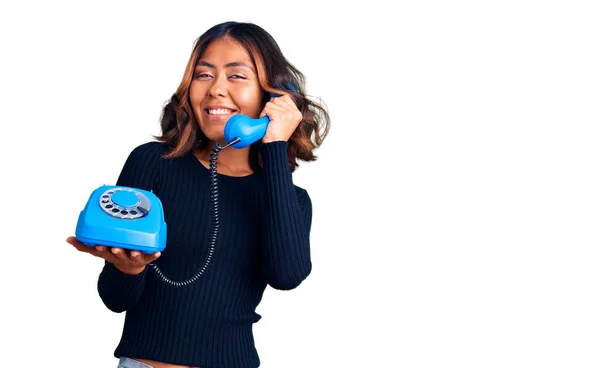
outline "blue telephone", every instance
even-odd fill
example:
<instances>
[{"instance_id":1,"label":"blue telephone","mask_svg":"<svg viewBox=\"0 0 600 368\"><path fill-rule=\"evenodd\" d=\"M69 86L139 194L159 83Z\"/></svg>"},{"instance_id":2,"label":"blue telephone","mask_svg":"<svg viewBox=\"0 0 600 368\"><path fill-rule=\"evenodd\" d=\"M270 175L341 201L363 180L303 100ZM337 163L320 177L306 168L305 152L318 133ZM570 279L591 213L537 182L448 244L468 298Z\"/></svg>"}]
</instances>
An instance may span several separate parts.
<instances>
[{"instance_id":1,"label":"blue telephone","mask_svg":"<svg viewBox=\"0 0 600 368\"><path fill-rule=\"evenodd\" d=\"M230 145L235 148L243 148L261 139L265 134L270 121L267 115L257 120L241 114L236 114L227 121L224 132L224 137L228 144L224 148ZM292 84L288 84L288 88L293 91L297 91ZM280 97L276 94L270 93L271 98Z\"/></svg>"},{"instance_id":2,"label":"blue telephone","mask_svg":"<svg viewBox=\"0 0 600 368\"><path fill-rule=\"evenodd\" d=\"M148 254L156 252L162 252L166 246L167 226L164 219L163 207L159 198L152 192L130 187L104 185L93 191L84 209L80 214L76 229L76 238L87 246L103 245L131 250L138 250ZM236 114L229 119L225 126L224 137L227 143L224 147L217 143L213 150L210 161L210 177L211 193L218 193L218 185L216 163L219 151L230 146L237 148L243 148L259 140L265 135L269 121L268 115L257 120L241 114ZM172 281L165 276L156 264L150 262L149 266L154 269L161 280L173 286L182 286L191 284L203 275L209 264L213 253L219 226L218 203L218 195L211 195L211 210L213 226L209 234L209 249L207 258L197 273L185 281ZM291 90L296 91L292 84L288 84ZM278 96L271 93L271 99Z\"/></svg>"},{"instance_id":3,"label":"blue telephone","mask_svg":"<svg viewBox=\"0 0 600 368\"><path fill-rule=\"evenodd\" d=\"M163 212L162 204L155 194L144 190L121 186L103 185L93 191L85 207L80 213L76 229L75 235L78 240L89 246L102 245L140 251L149 254L163 251L166 245L166 225Z\"/></svg>"}]
</instances>

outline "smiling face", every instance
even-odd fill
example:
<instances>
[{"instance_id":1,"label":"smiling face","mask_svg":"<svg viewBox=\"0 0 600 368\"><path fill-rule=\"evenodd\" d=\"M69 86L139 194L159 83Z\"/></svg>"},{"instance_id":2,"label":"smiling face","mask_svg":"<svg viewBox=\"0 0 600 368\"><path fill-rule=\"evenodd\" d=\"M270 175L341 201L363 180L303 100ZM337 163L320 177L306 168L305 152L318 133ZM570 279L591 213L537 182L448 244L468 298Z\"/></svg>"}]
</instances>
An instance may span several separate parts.
<instances>
[{"instance_id":1,"label":"smiling face","mask_svg":"<svg viewBox=\"0 0 600 368\"><path fill-rule=\"evenodd\" d=\"M225 124L233 114L243 114L257 119L262 109L262 101L263 91L259 82L257 73L248 53L242 45L232 38L224 37L210 42L197 62L190 88L189 96L191 105L198 124L205 136L212 141L222 141Z\"/></svg>"}]
</instances>

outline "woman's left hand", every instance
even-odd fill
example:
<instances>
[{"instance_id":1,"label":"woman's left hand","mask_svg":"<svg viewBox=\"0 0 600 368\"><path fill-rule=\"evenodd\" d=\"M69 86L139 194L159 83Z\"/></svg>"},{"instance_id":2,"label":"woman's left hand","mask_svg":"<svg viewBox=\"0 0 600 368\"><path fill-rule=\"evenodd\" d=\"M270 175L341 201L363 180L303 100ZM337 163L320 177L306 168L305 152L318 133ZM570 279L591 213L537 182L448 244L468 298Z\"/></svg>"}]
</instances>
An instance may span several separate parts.
<instances>
[{"instance_id":1,"label":"woman's left hand","mask_svg":"<svg viewBox=\"0 0 600 368\"><path fill-rule=\"evenodd\" d=\"M296 106L294 102L290 96L286 94L279 97L273 98L266 105L259 117L268 116L270 120L265 135L262 140L263 143L267 143L275 141L287 141L291 136L299 124L302 120L303 116Z\"/></svg>"}]
</instances>

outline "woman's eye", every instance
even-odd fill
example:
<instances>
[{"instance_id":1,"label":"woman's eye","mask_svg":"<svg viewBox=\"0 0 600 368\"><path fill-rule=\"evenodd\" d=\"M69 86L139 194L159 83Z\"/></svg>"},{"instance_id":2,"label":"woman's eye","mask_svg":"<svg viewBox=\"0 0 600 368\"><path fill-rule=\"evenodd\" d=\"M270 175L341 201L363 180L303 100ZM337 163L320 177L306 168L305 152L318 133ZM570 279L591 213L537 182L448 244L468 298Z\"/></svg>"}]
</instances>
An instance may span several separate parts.
<instances>
[{"instance_id":1,"label":"woman's eye","mask_svg":"<svg viewBox=\"0 0 600 368\"><path fill-rule=\"evenodd\" d=\"M210 74L206 73L200 73L196 75L195 78L205 78L210 77Z\"/></svg>"},{"instance_id":2,"label":"woman's eye","mask_svg":"<svg viewBox=\"0 0 600 368\"><path fill-rule=\"evenodd\" d=\"M246 77L242 75L233 75L229 78L238 79L246 79Z\"/></svg>"}]
</instances>

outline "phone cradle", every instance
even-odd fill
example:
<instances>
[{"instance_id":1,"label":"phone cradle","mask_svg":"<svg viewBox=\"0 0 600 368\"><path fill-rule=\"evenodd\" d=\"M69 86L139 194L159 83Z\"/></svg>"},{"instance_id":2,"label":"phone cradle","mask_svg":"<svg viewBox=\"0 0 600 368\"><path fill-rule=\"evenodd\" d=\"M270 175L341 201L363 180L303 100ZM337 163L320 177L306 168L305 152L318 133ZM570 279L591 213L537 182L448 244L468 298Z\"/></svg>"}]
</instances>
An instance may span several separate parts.
<instances>
[{"instance_id":1,"label":"phone cradle","mask_svg":"<svg viewBox=\"0 0 600 368\"><path fill-rule=\"evenodd\" d=\"M156 252L162 252L166 246L166 234L167 228L164 219L163 207L159 199L154 193L139 189L121 186L114 186L104 185L93 191L85 207L81 212L78 221L75 235L77 239L86 245L91 246L101 245L139 251L149 254Z\"/></svg>"}]
</instances>

